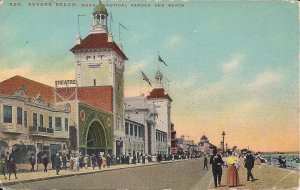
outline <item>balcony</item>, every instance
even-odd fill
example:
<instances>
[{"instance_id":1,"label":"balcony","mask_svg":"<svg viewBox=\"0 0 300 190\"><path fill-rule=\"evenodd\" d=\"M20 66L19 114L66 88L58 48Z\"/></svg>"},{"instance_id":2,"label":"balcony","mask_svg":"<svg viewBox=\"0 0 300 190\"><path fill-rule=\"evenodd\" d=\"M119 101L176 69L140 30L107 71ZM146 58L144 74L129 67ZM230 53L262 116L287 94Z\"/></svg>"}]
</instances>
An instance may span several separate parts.
<instances>
[{"instance_id":1,"label":"balcony","mask_svg":"<svg viewBox=\"0 0 300 190\"><path fill-rule=\"evenodd\" d=\"M55 131L51 128L42 127L38 126L30 126L29 128L29 132L31 135L40 136L53 136L54 132Z\"/></svg>"}]
</instances>

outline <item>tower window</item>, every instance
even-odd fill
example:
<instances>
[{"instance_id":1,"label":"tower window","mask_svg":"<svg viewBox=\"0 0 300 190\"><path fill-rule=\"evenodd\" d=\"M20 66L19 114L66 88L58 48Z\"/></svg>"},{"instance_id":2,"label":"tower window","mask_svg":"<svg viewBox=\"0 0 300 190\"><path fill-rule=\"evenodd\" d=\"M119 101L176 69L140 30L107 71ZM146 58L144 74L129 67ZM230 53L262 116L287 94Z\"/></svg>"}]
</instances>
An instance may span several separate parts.
<instances>
[{"instance_id":1,"label":"tower window","mask_svg":"<svg viewBox=\"0 0 300 190\"><path fill-rule=\"evenodd\" d=\"M93 80L94 86L96 86L96 79Z\"/></svg>"}]
</instances>

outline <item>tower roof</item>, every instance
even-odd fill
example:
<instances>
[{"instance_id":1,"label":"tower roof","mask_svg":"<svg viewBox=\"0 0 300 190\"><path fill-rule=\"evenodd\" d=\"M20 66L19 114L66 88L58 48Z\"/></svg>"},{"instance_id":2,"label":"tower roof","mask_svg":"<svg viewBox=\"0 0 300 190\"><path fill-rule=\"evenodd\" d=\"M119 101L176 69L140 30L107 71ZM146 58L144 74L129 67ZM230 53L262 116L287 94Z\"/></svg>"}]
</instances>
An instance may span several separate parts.
<instances>
[{"instance_id":1,"label":"tower roof","mask_svg":"<svg viewBox=\"0 0 300 190\"><path fill-rule=\"evenodd\" d=\"M208 140L208 138L204 135L203 135L200 140Z\"/></svg>"},{"instance_id":2,"label":"tower roof","mask_svg":"<svg viewBox=\"0 0 300 190\"><path fill-rule=\"evenodd\" d=\"M85 38L82 40L80 44L77 44L72 48L69 50L74 53L78 51L84 50L99 49L110 49L116 51L124 60L128 60L128 59L121 49L114 43L116 42L108 42L108 34L106 33L98 33L94 34L90 34Z\"/></svg>"},{"instance_id":3,"label":"tower roof","mask_svg":"<svg viewBox=\"0 0 300 190\"><path fill-rule=\"evenodd\" d=\"M98 5L94 8L94 12L103 12L107 14L107 10L104 4L101 3L101 0Z\"/></svg>"},{"instance_id":4,"label":"tower roof","mask_svg":"<svg viewBox=\"0 0 300 190\"><path fill-rule=\"evenodd\" d=\"M147 96L147 99L167 99L171 101L172 101L172 100L169 95L164 93L164 89L162 88L155 88L149 93L151 94Z\"/></svg>"},{"instance_id":5,"label":"tower roof","mask_svg":"<svg viewBox=\"0 0 300 190\"><path fill-rule=\"evenodd\" d=\"M163 78L163 74L158 70L155 75L155 78Z\"/></svg>"}]
</instances>

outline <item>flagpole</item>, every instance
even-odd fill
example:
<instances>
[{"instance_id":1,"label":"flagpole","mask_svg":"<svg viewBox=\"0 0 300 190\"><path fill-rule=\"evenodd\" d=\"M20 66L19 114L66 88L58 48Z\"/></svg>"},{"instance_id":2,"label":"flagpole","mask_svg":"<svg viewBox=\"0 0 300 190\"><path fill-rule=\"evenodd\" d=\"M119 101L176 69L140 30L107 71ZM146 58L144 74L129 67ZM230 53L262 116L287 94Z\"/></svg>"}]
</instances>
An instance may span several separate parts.
<instances>
[{"instance_id":1,"label":"flagpole","mask_svg":"<svg viewBox=\"0 0 300 190\"><path fill-rule=\"evenodd\" d=\"M142 80L141 73L141 69L139 67L140 72L139 73L139 80L140 92L140 96L141 94L141 78Z\"/></svg>"},{"instance_id":2,"label":"flagpole","mask_svg":"<svg viewBox=\"0 0 300 190\"><path fill-rule=\"evenodd\" d=\"M159 69L159 61L157 62L158 64L158 71ZM158 53L158 57L159 55L159 51L157 51Z\"/></svg>"},{"instance_id":3,"label":"flagpole","mask_svg":"<svg viewBox=\"0 0 300 190\"><path fill-rule=\"evenodd\" d=\"M112 33L111 29L112 21L112 13L110 11L110 33Z\"/></svg>"},{"instance_id":4,"label":"flagpole","mask_svg":"<svg viewBox=\"0 0 300 190\"><path fill-rule=\"evenodd\" d=\"M121 44L121 40L120 27L120 21L119 23L119 41Z\"/></svg>"}]
</instances>

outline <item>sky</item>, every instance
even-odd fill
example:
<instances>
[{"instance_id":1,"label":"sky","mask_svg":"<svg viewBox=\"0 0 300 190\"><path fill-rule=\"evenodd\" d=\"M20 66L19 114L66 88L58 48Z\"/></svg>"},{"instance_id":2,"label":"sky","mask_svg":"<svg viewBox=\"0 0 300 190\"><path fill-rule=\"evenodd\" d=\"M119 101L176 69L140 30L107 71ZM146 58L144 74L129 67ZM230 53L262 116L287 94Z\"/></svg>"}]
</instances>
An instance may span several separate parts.
<instances>
[{"instance_id":1,"label":"sky","mask_svg":"<svg viewBox=\"0 0 300 190\"><path fill-rule=\"evenodd\" d=\"M299 151L299 114L298 110L299 84L299 44L298 3L283 1L203 1L181 0L144 0L140 1L128 0L107 0L102 2L113 6L106 8L114 15L111 27L115 42L119 42L119 21L130 30L121 29L121 41L125 53L129 59L125 64L125 96L147 95L151 89L140 77L139 68L153 81L158 68L169 81L166 89L173 100L171 118L177 132L177 136L183 135L188 136L198 142L202 135L206 135L213 144L220 146L223 131L225 131L225 142L229 147L248 148L257 151ZM75 75L74 55L68 50L75 45L75 37L78 32L77 14L85 14L80 19L80 31L82 38L90 33L92 7L84 7L80 4L98 4L97 0L21 0L0 0L0 81L4 80L16 74L53 86L56 79L74 79ZM54 3L76 3L77 7L57 7ZM29 3L49 3L53 6L29 6ZM157 51L168 66L158 63ZM131 7L135 3L152 5L149 7ZM168 8L168 4L185 6ZM10 6L10 3L20 3L21 6ZM155 4L164 4L164 7L154 7ZM124 7L113 7L116 5Z\"/></svg>"}]
</instances>

